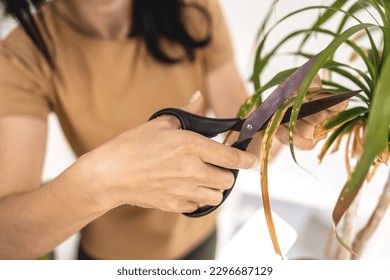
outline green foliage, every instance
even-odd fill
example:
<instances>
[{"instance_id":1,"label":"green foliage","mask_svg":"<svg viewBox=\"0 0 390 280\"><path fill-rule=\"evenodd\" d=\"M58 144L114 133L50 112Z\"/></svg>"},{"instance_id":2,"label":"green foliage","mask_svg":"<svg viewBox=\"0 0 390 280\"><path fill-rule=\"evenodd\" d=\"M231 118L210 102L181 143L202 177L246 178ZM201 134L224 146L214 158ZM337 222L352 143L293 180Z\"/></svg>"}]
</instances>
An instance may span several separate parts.
<instances>
[{"instance_id":1,"label":"green foliage","mask_svg":"<svg viewBox=\"0 0 390 280\"><path fill-rule=\"evenodd\" d=\"M325 92L333 93L359 89L364 90L350 103L354 106L330 119L321 129L325 131L333 131L325 142L321 153L321 157L344 135L349 133L358 122L363 123L366 127L366 133L363 151L350 177L343 187L333 212L333 219L335 228L358 192L371 168L379 156L390 144L390 58L388 58L390 50L390 0L335 0L330 6L312 6L299 9L288 14L270 26L271 18L268 16L261 25L258 35L258 43L251 80L255 88L255 92L242 108L239 115L242 117L254 107L260 103L262 94L274 86L280 83L293 72L295 68L284 70L274 75L269 81L263 82L261 77L267 67L275 58L280 56L284 45L288 42L297 42L295 51L285 54L295 59L300 58L308 59L320 52L318 59L307 75L294 100L291 118L289 125L290 135L290 151L295 161L295 155L293 141L293 133L302 102L307 96L307 91L313 78L321 69L327 71L328 77L322 79ZM307 16L310 11L320 12L318 17L311 25L301 29L291 30L270 48L266 48L270 36L282 23ZM264 135L266 142L263 147L264 158L268 159L271 140L278 126L279 115L269 125L271 129L267 130ZM328 38L329 42L323 49L308 49L309 40L318 40L319 36ZM363 15L370 15L371 23L362 21ZM266 177L262 182L262 186L268 186ZM350 55L355 56L353 61L347 60ZM262 166L262 174L267 172ZM273 13L274 3L269 14ZM274 244L275 249L279 248L278 244Z\"/></svg>"}]
</instances>

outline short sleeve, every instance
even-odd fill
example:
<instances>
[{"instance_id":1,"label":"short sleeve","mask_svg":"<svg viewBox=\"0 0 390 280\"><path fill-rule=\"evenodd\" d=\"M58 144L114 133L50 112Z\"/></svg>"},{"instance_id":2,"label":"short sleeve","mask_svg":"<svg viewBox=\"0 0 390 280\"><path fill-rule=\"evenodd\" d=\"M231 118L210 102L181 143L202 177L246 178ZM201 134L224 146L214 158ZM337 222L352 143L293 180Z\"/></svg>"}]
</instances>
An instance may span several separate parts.
<instances>
[{"instance_id":1,"label":"short sleeve","mask_svg":"<svg viewBox=\"0 0 390 280\"><path fill-rule=\"evenodd\" d=\"M43 70L34 53L32 44L26 42L27 38L20 38L25 36L21 30L17 30L3 41L0 44L0 117L5 115L16 114L21 114L30 115L42 118L46 118L50 108L50 103L47 92L47 82Z\"/></svg>"},{"instance_id":2,"label":"short sleeve","mask_svg":"<svg viewBox=\"0 0 390 280\"><path fill-rule=\"evenodd\" d=\"M212 26L211 41L209 45L204 49L204 63L206 68L206 72L209 72L226 62L232 60L234 55L232 44L228 29L226 24L225 19L218 0L207 0L208 10L211 16Z\"/></svg>"}]
</instances>

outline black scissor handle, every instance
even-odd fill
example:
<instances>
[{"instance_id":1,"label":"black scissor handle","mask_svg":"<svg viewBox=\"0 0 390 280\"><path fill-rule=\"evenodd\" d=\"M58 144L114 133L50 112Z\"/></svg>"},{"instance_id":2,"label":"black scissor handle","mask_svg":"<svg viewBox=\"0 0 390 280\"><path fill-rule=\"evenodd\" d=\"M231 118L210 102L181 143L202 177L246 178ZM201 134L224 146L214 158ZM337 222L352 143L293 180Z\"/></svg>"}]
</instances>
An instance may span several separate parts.
<instances>
[{"instance_id":1,"label":"black scissor handle","mask_svg":"<svg viewBox=\"0 0 390 280\"><path fill-rule=\"evenodd\" d=\"M163 115L170 115L174 116L179 120L181 124L181 128L185 130L190 130L201 134L205 136L210 138L229 130L240 122L242 120L238 118L230 119L223 119L209 118L193 114L179 109L173 108L167 108L159 111L152 115L149 120L151 120ZM234 182L231 188L227 190L223 191L223 198L220 204L215 206L205 206L200 208L193 212L189 213L183 213L183 215L190 217L201 217L206 215L216 210L227 198L230 194L235 184L238 174L239 170L234 169L230 169L234 176ZM240 142L235 142L232 147L245 151L252 139L251 138Z\"/></svg>"},{"instance_id":2,"label":"black scissor handle","mask_svg":"<svg viewBox=\"0 0 390 280\"><path fill-rule=\"evenodd\" d=\"M155 113L151 116L149 120L151 120L164 115L171 115L175 117L180 121L181 125L181 129L185 130L189 130L210 138L214 137L221 133L225 132L229 130L242 120L238 118L225 119L209 118L193 114L180 109L174 108L167 108L159 111Z\"/></svg>"}]
</instances>

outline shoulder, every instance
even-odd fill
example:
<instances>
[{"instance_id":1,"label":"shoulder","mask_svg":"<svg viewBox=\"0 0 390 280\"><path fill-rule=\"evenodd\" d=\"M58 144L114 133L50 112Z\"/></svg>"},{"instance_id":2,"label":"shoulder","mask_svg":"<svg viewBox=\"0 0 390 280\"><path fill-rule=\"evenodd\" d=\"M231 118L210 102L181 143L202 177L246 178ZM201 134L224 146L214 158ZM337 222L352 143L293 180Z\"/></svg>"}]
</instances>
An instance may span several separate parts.
<instances>
[{"instance_id":1,"label":"shoulder","mask_svg":"<svg viewBox=\"0 0 390 280\"><path fill-rule=\"evenodd\" d=\"M16 26L1 42L0 53L4 56L8 56L12 55L16 57L23 58L27 60L31 60L37 56L38 52L32 42L23 29L20 26Z\"/></svg>"},{"instance_id":2,"label":"shoulder","mask_svg":"<svg viewBox=\"0 0 390 280\"><path fill-rule=\"evenodd\" d=\"M0 47L0 55L3 61L5 60L9 63L22 65L26 70L35 71L46 72L49 67L45 59L26 32L21 26L17 25L1 40ZM42 10L44 17L45 22L49 32L52 30L53 22L53 17L50 5L45 5ZM35 16L36 21L41 31L44 36L44 40L48 45L50 41L49 41L42 30L44 29L41 23L40 19Z\"/></svg>"}]
</instances>

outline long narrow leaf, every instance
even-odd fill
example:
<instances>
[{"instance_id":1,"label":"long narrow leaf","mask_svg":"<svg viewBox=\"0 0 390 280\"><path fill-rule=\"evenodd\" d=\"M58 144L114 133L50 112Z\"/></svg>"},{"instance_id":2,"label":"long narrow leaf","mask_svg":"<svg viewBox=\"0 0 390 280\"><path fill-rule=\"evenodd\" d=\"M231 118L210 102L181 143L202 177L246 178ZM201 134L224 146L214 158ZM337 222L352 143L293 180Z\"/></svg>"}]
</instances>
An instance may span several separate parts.
<instances>
[{"instance_id":1,"label":"long narrow leaf","mask_svg":"<svg viewBox=\"0 0 390 280\"><path fill-rule=\"evenodd\" d=\"M278 128L289 106L291 107L292 99L290 98L275 112L264 133L264 137L262 141L260 165L261 183L262 198L266 221L267 225L275 252L277 254L283 258L279 244L273 220L268 189L268 165L270 153L272 142L276 134Z\"/></svg>"},{"instance_id":2,"label":"long narrow leaf","mask_svg":"<svg viewBox=\"0 0 390 280\"><path fill-rule=\"evenodd\" d=\"M328 69L335 73L336 73L345 78L349 80L356 85L357 85L358 88L361 89L369 96L371 95L370 89L364 84L363 84L361 80L360 80L349 72L345 70L340 67L334 67L330 64L329 63L325 63L323 68L326 69Z\"/></svg>"},{"instance_id":3,"label":"long narrow leaf","mask_svg":"<svg viewBox=\"0 0 390 280\"><path fill-rule=\"evenodd\" d=\"M386 27L390 27L389 24L390 26L390 1L386 0L379 0L379 1L384 8L386 17L387 17L387 21L389 25L386 25Z\"/></svg>"},{"instance_id":4,"label":"long narrow leaf","mask_svg":"<svg viewBox=\"0 0 390 280\"><path fill-rule=\"evenodd\" d=\"M346 24L351 17L350 18L350 14L354 14L358 12L363 9L367 8L369 5L367 2L363 1L358 1L350 7L347 11L343 18L340 22L337 32L337 34L340 34L343 30Z\"/></svg>"},{"instance_id":5,"label":"long narrow leaf","mask_svg":"<svg viewBox=\"0 0 390 280\"><path fill-rule=\"evenodd\" d=\"M324 125L324 129L328 130L341 125L351 120L368 112L369 110L368 108L362 107L355 107L341 112L327 121Z\"/></svg>"},{"instance_id":6,"label":"long narrow leaf","mask_svg":"<svg viewBox=\"0 0 390 280\"><path fill-rule=\"evenodd\" d=\"M346 4L348 0L337 0L332 4L330 6L331 9L327 9L318 19L312 26L313 27L310 28L315 29L319 28L330 19ZM302 49L310 37L311 33L308 33L303 39L298 49Z\"/></svg>"},{"instance_id":7,"label":"long narrow leaf","mask_svg":"<svg viewBox=\"0 0 390 280\"><path fill-rule=\"evenodd\" d=\"M323 158L327 152L333 144L336 139L340 137L345 133L351 130L351 129L360 118L355 118L357 119L354 119L349 122L345 123L334 131L328 138L322 147L322 148L318 157L321 162Z\"/></svg>"},{"instance_id":8,"label":"long narrow leaf","mask_svg":"<svg viewBox=\"0 0 390 280\"><path fill-rule=\"evenodd\" d=\"M372 24L358 24L348 29L341 34L332 41L319 55L311 70L308 73L300 88L295 101L292 112L291 119L289 124L289 128L290 132L294 131L300 108L305 97L306 92L315 76L318 72L323 66L331 55L339 48L341 44L345 43L352 35L360 31L372 27L376 26ZM289 141L290 151L293 158L295 162L297 162L294 149L293 140L292 134L290 133Z\"/></svg>"},{"instance_id":9,"label":"long narrow leaf","mask_svg":"<svg viewBox=\"0 0 390 280\"><path fill-rule=\"evenodd\" d=\"M318 9L333 10L335 9L327 6L320 5L318 6L312 6L303 8L292 12L282 18L275 23L267 32L263 37L258 44L258 47L256 51L255 61L252 74L251 80L254 84L255 90L259 89L261 85L260 80L260 74L262 70L266 64L261 58L261 54L265 48L265 44L271 32L281 23L290 18L294 16L302 13L306 11L314 10ZM354 18L357 22L362 23L358 18L351 14L351 18ZM342 10L337 11L346 14L348 13ZM318 32L318 30L315 31Z\"/></svg>"},{"instance_id":10,"label":"long narrow leaf","mask_svg":"<svg viewBox=\"0 0 390 280\"><path fill-rule=\"evenodd\" d=\"M384 25L385 26L389 26L389 22L387 17L385 13L382 9L378 3L378 0L368 0L378 13L381 18Z\"/></svg>"},{"instance_id":11,"label":"long narrow leaf","mask_svg":"<svg viewBox=\"0 0 390 280\"><path fill-rule=\"evenodd\" d=\"M284 44L295 37L303 33L311 32L314 30L306 29L302 29L293 32L289 34L285 37L280 40L271 51L262 57L256 60L255 65L256 71L258 71L253 74L253 78L259 76L271 59ZM349 40L346 40L345 43L349 45L362 59L367 67L370 74L373 80L377 80L376 79L378 75L378 70L372 63L369 58L366 54L364 50L355 43ZM338 35L328 30L316 29L315 32L324 34L329 35L333 38L337 38ZM374 26L373 24L369 26Z\"/></svg>"},{"instance_id":12,"label":"long narrow leaf","mask_svg":"<svg viewBox=\"0 0 390 280\"><path fill-rule=\"evenodd\" d=\"M274 248L276 254L283 257L281 251L278 240L273 220L268 189L268 166L272 142L287 110L289 109L295 100L295 97L290 97L274 114L268 124L266 129L264 133L264 137L262 141L260 160L261 186L263 204L267 225ZM314 97L317 93L308 94L308 98Z\"/></svg>"},{"instance_id":13,"label":"long narrow leaf","mask_svg":"<svg viewBox=\"0 0 390 280\"><path fill-rule=\"evenodd\" d=\"M362 155L358 161L354 170L352 173L350 178L344 186L338 199L332 215L335 229L336 228L341 218L357 194L364 179L368 172L371 165L384 148L384 139L388 139L388 134L390 123L390 96L389 92L390 84L390 60L387 59L380 77L373 99L367 126L366 136Z\"/></svg>"}]
</instances>

